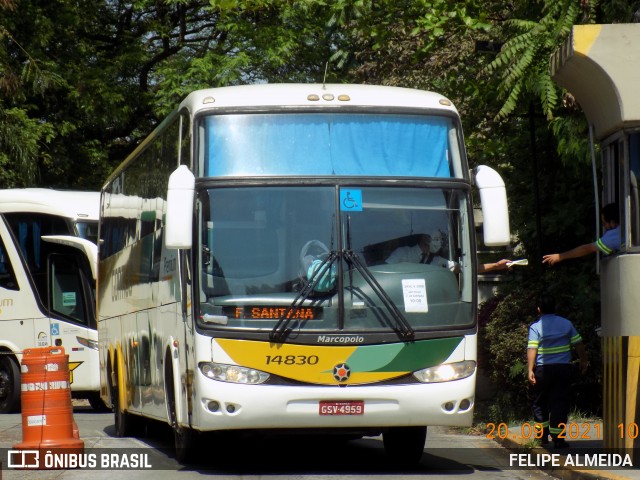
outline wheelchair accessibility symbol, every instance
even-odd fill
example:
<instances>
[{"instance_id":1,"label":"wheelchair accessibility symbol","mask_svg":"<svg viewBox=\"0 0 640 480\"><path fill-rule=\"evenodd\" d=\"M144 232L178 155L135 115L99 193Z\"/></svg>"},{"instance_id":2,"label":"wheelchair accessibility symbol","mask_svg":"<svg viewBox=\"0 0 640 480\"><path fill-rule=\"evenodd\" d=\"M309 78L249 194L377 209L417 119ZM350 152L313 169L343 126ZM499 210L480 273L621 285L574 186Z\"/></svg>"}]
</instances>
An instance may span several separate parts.
<instances>
[{"instance_id":1,"label":"wheelchair accessibility symbol","mask_svg":"<svg viewBox=\"0 0 640 480\"><path fill-rule=\"evenodd\" d=\"M341 211L362 211L362 191L358 189L348 189L340 191L340 205Z\"/></svg>"}]
</instances>

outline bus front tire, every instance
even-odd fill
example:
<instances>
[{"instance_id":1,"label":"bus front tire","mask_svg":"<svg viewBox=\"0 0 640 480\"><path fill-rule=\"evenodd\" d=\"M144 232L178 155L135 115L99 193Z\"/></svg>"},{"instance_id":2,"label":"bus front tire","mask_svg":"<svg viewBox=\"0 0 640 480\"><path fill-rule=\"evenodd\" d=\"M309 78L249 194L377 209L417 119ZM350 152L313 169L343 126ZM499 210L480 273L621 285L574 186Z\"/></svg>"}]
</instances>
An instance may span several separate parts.
<instances>
[{"instance_id":1,"label":"bus front tire","mask_svg":"<svg viewBox=\"0 0 640 480\"><path fill-rule=\"evenodd\" d=\"M20 411L20 371L17 363L12 356L0 353L0 413L13 413Z\"/></svg>"},{"instance_id":2,"label":"bus front tire","mask_svg":"<svg viewBox=\"0 0 640 480\"><path fill-rule=\"evenodd\" d=\"M423 427L393 427L383 432L383 443L386 455L389 460L395 464L407 465L411 464L413 465L418 463L423 455L425 445L427 430L427 426Z\"/></svg>"}]
</instances>

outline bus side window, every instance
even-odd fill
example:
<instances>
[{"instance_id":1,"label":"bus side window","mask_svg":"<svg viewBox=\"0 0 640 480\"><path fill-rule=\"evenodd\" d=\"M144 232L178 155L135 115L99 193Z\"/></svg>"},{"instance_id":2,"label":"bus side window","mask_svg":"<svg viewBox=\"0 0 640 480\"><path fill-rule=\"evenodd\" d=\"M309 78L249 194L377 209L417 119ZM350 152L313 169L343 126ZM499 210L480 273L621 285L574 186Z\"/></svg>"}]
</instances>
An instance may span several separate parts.
<instances>
[{"instance_id":1,"label":"bus side window","mask_svg":"<svg viewBox=\"0 0 640 480\"><path fill-rule=\"evenodd\" d=\"M3 288L11 290L19 290L13 269L8 256L5 249L4 245L0 239L0 288Z\"/></svg>"},{"instance_id":2,"label":"bus side window","mask_svg":"<svg viewBox=\"0 0 640 480\"><path fill-rule=\"evenodd\" d=\"M40 273L45 273L45 249L40 236L47 235L74 235L70 226L66 223L64 219L51 215L46 214L26 213L17 212L5 214L9 224L19 244L25 259L33 275Z\"/></svg>"}]
</instances>

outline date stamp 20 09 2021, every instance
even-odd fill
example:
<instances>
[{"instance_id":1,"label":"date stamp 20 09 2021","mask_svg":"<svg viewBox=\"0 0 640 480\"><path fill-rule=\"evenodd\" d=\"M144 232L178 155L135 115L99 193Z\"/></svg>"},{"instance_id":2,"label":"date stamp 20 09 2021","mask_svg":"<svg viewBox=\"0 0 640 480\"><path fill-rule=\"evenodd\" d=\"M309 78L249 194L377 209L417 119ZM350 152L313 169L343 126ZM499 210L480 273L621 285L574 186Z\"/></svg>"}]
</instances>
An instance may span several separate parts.
<instances>
[{"instance_id":1,"label":"date stamp 20 09 2021","mask_svg":"<svg viewBox=\"0 0 640 480\"><path fill-rule=\"evenodd\" d=\"M501 439L521 437L526 440L531 439L541 439L543 434L542 424L536 423L532 423L526 422L518 426L509 426L506 422L496 423L490 422L486 424L486 438L493 439ZM559 439L602 440L602 427L601 423L580 422L560 423L561 432L557 435ZM640 432L638 425L634 423L626 427L622 423L617 426L620 438L637 438Z\"/></svg>"}]
</instances>

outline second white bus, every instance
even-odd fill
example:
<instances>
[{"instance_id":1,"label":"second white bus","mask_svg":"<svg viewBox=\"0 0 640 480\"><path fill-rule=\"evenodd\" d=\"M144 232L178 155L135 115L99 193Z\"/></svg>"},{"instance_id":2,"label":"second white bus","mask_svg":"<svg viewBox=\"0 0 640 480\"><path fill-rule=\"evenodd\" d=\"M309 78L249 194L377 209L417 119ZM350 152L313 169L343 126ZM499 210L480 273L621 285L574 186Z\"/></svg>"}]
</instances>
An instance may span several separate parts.
<instances>
[{"instance_id":1,"label":"second white bus","mask_svg":"<svg viewBox=\"0 0 640 480\"><path fill-rule=\"evenodd\" d=\"M99 387L98 346L95 316L95 289L99 192L67 191L38 188L0 190L0 413L11 413L20 410L20 365L23 350L31 347L63 346L69 357L72 396L79 398L87 398L95 409L105 407L98 394Z\"/></svg>"}]
</instances>

